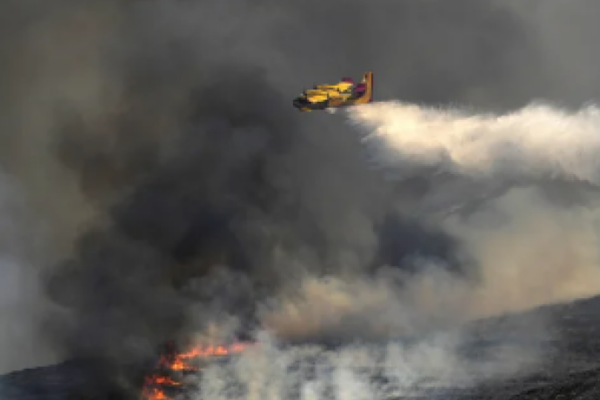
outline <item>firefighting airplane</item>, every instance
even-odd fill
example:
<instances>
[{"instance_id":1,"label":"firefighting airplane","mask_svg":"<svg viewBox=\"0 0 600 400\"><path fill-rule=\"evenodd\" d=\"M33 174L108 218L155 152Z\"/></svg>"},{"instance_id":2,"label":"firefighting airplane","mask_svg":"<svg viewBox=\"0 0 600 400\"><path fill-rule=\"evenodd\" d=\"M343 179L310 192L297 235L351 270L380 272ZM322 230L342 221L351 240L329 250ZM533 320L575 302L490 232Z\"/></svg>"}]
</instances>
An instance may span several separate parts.
<instances>
[{"instance_id":1,"label":"firefighting airplane","mask_svg":"<svg viewBox=\"0 0 600 400\"><path fill-rule=\"evenodd\" d=\"M370 70L363 75L361 82L357 84L350 78L343 78L339 83L332 85L317 85L312 89L306 90L292 102L294 106L301 111L323 110L369 103L373 101L373 74Z\"/></svg>"}]
</instances>

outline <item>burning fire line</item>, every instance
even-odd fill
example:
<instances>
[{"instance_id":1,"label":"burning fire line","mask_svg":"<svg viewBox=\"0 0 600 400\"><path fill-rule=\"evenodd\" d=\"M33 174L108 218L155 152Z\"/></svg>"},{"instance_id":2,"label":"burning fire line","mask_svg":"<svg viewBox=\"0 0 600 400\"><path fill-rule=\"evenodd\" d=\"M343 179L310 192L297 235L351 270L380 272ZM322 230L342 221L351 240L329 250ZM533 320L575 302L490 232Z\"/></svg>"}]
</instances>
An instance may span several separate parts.
<instances>
[{"instance_id":1,"label":"burning fire line","mask_svg":"<svg viewBox=\"0 0 600 400\"><path fill-rule=\"evenodd\" d=\"M163 354L158 363L158 370L162 372L152 374L146 377L142 391L141 400L174 400L166 395L165 390L168 387L174 387L181 386L183 382L173 379L169 374L174 371L181 372L193 372L201 369L193 364L194 361L216 357L238 354L248 348L252 344L246 343L235 343L228 346L215 346L197 347L185 353L171 354Z\"/></svg>"}]
</instances>

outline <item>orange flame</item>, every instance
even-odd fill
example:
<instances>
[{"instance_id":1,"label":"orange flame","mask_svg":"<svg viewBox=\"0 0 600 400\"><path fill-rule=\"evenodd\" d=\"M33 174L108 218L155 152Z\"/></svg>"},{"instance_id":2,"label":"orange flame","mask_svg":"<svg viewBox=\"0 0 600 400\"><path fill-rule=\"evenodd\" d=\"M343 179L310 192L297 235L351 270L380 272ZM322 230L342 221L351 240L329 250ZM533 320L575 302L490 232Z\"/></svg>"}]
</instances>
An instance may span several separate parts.
<instances>
[{"instance_id":1,"label":"orange flame","mask_svg":"<svg viewBox=\"0 0 600 400\"><path fill-rule=\"evenodd\" d=\"M167 397L161 389L156 388L152 388L150 389L144 389L142 395L143 398L150 400L173 400Z\"/></svg>"},{"instance_id":2,"label":"orange flame","mask_svg":"<svg viewBox=\"0 0 600 400\"><path fill-rule=\"evenodd\" d=\"M251 345L247 343L235 343L228 346L217 346L197 347L187 352L177 354L174 356L162 355L159 361L159 368L167 371L197 371L200 369L189 362L196 360L242 353L246 349ZM165 394L164 387L182 386L182 383L174 380L167 375L160 375L154 374L146 377L142 393L142 400L173 400Z\"/></svg>"}]
</instances>

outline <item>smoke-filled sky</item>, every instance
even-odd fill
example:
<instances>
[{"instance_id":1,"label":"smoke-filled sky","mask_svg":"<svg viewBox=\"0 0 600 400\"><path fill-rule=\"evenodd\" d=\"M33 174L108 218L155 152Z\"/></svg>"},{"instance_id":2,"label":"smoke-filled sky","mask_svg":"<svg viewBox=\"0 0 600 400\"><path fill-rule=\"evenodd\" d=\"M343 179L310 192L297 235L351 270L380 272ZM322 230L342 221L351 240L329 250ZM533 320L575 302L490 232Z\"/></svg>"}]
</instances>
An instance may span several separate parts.
<instances>
[{"instance_id":1,"label":"smoke-filled sky","mask_svg":"<svg viewBox=\"0 0 600 400\"><path fill-rule=\"evenodd\" d=\"M259 325L287 339L380 337L503 312L600 292L591 282L597 278L597 169L593 161L595 117L573 111L600 96L600 74L594 40L600 33L596 20L600 7L595 1L532 1L528 3L472 0L344 1L54 1L14 0L0 4L0 165L7 180L0 180L1 243L1 370L11 370L78 355L137 360L153 356L156 345L216 326L238 327L228 332L246 332ZM376 99L465 109L466 120L440 112L410 133L432 153L384 141L385 151L365 145L360 138L378 129L395 134L406 109L390 109L387 121L373 115L366 126L353 124L359 115L299 114L290 101L305 87L350 75L358 77L367 69L375 71ZM523 138L531 141L514 156L510 177L499 176L503 165L484 159L490 146L520 146ZM474 146L453 153L444 129L460 122L476 125L452 135L475 135ZM518 111L500 122L486 114L518 110L537 98L556 105L540 118L529 118L532 111ZM558 146L551 141L554 134L577 135L577 147ZM455 160L447 170L430 157ZM575 166L580 151L588 163Z\"/></svg>"}]
</instances>

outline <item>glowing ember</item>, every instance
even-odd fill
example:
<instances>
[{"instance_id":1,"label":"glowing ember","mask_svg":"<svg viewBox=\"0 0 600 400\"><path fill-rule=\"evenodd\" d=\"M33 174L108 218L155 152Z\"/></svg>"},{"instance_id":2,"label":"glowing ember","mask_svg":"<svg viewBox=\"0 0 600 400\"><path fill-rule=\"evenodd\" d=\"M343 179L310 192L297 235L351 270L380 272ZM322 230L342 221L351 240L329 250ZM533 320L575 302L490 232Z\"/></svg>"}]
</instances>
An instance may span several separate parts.
<instances>
[{"instance_id":1,"label":"glowing ember","mask_svg":"<svg viewBox=\"0 0 600 400\"><path fill-rule=\"evenodd\" d=\"M158 366L162 374L155 374L151 375L146 378L142 392L142 400L172 400L172 398L167 396L165 393L165 387L171 387L182 386L181 382L175 380L168 374L173 371L190 372L197 371L200 369L192 364L192 362L204 359L241 353L251 344L244 343L236 343L228 346L216 346L196 347L188 352L171 355L166 354L161 356Z\"/></svg>"},{"instance_id":2,"label":"glowing ember","mask_svg":"<svg viewBox=\"0 0 600 400\"><path fill-rule=\"evenodd\" d=\"M153 376L149 378L148 377L147 382L150 384L162 385L167 386L177 386L181 385L181 383L175 381L169 377L157 376Z\"/></svg>"}]
</instances>

